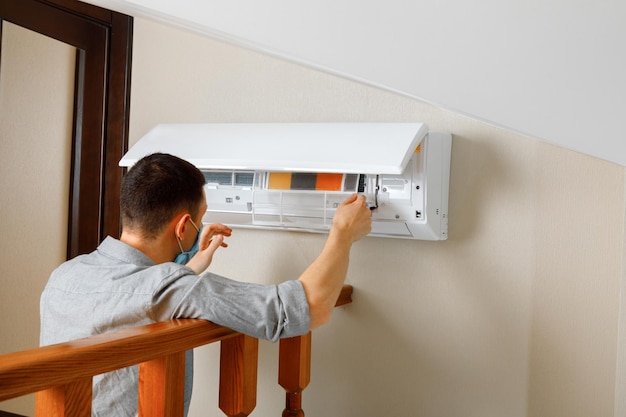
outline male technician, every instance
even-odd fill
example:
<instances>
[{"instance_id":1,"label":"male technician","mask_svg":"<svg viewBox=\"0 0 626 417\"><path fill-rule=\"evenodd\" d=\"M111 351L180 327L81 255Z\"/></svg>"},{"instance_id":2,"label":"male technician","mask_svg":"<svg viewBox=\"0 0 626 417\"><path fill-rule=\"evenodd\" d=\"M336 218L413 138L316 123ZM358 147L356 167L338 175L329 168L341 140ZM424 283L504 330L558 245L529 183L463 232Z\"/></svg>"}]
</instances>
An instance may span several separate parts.
<instances>
[{"instance_id":1,"label":"male technician","mask_svg":"<svg viewBox=\"0 0 626 417\"><path fill-rule=\"evenodd\" d=\"M317 259L297 279L274 285L261 285L234 281L206 271L216 250L221 246L226 247L223 236L231 236L231 229L223 225L213 224L202 228L202 218L207 207L204 192L204 176L198 169L186 161L170 155L157 153L144 157L124 176L121 192L122 233L119 240L108 236L93 253L68 260L53 272L41 296L41 344L46 345L176 318L202 318L258 338L272 340L304 334L329 320L347 272L351 244L371 231L370 212L362 196L353 195L338 207L326 243ZM137 415L137 367L131 367L95 377L92 415L99 416L131 417ZM188 353L185 394L185 413L187 409L191 393L192 360Z\"/></svg>"}]
</instances>

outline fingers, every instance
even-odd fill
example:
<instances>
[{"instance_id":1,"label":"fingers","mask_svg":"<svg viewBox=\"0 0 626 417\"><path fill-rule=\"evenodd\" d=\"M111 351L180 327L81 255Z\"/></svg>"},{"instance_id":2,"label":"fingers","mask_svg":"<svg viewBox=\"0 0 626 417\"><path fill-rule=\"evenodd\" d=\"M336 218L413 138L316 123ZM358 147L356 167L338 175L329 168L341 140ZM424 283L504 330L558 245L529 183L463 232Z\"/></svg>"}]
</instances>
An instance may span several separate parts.
<instances>
[{"instance_id":1,"label":"fingers","mask_svg":"<svg viewBox=\"0 0 626 417\"><path fill-rule=\"evenodd\" d=\"M333 222L333 226L342 233L349 237L353 241L358 240L369 233L371 230L371 210L367 207L365 195L352 194L339 207L335 214Z\"/></svg>"},{"instance_id":2,"label":"fingers","mask_svg":"<svg viewBox=\"0 0 626 417\"><path fill-rule=\"evenodd\" d=\"M221 235L217 235L212 238L212 239L209 243L209 244L206 250L210 253L211 257L213 254L218 248L222 246L224 247L228 246L223 242L225 236Z\"/></svg>"},{"instance_id":3,"label":"fingers","mask_svg":"<svg viewBox=\"0 0 626 417\"><path fill-rule=\"evenodd\" d=\"M344 211L352 216L357 216L359 211L363 212L361 214L365 213L369 217L371 214L371 212L367 206L366 199L364 195L352 194L347 199L343 201L339 208L340 211Z\"/></svg>"},{"instance_id":4,"label":"fingers","mask_svg":"<svg viewBox=\"0 0 626 417\"><path fill-rule=\"evenodd\" d=\"M211 232L211 235L214 239L219 236L221 244L220 242L221 247L228 247L228 244L224 242L224 237L227 236L231 236L233 230L229 227L221 224L212 224L210 228Z\"/></svg>"},{"instance_id":5,"label":"fingers","mask_svg":"<svg viewBox=\"0 0 626 417\"><path fill-rule=\"evenodd\" d=\"M222 224L208 224L203 227L199 246L201 250L205 249L210 245L212 240L215 236L220 235L222 236L221 243L221 247L228 247L228 244L224 242L223 238L228 237L232 235L232 229L229 227Z\"/></svg>"},{"instance_id":6,"label":"fingers","mask_svg":"<svg viewBox=\"0 0 626 417\"><path fill-rule=\"evenodd\" d=\"M366 201L366 197L364 195L355 193L351 195L341 204L346 205L354 204L358 206L359 205L363 207L367 207Z\"/></svg>"},{"instance_id":7,"label":"fingers","mask_svg":"<svg viewBox=\"0 0 626 417\"><path fill-rule=\"evenodd\" d=\"M198 274L199 274L206 270L210 265L214 255L218 248L225 245L223 241L225 236L221 235L217 235L205 243L204 240L209 238L208 235L203 233L201 249L196 253L186 265L192 269Z\"/></svg>"},{"instance_id":8,"label":"fingers","mask_svg":"<svg viewBox=\"0 0 626 417\"><path fill-rule=\"evenodd\" d=\"M342 205L348 205L354 202L360 198L361 196L364 202L365 197L361 195L355 193L353 194L352 194L347 198L343 201Z\"/></svg>"},{"instance_id":9,"label":"fingers","mask_svg":"<svg viewBox=\"0 0 626 417\"><path fill-rule=\"evenodd\" d=\"M349 205L354 205L357 209L361 209L362 213L367 213L370 217L371 213L366 203L366 197L363 195L352 194L349 198L344 201L344 204ZM362 210L365 209L367 210Z\"/></svg>"},{"instance_id":10,"label":"fingers","mask_svg":"<svg viewBox=\"0 0 626 417\"><path fill-rule=\"evenodd\" d=\"M222 224L214 223L216 224L210 224L205 226L205 229L207 229L207 233L211 236L219 234L225 236L231 236L232 232L231 228Z\"/></svg>"}]
</instances>

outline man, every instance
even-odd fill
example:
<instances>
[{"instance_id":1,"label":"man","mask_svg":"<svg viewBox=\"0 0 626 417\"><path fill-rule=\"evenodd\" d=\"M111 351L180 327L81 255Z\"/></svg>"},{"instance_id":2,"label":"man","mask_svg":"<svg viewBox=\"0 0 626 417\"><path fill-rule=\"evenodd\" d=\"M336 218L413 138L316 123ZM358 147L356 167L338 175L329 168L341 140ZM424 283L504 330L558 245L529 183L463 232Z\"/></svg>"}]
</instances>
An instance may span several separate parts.
<instances>
[{"instance_id":1,"label":"man","mask_svg":"<svg viewBox=\"0 0 626 417\"><path fill-rule=\"evenodd\" d=\"M338 207L325 245L317 259L296 279L272 286L238 282L206 272L217 249L227 246L223 237L231 235L231 229L218 223L202 227L202 218L207 208L203 174L190 163L171 155L157 153L143 158L124 176L121 191L122 234L119 240L108 236L93 253L68 260L53 272L41 296L41 344L46 345L176 318L202 318L258 338L272 340L304 334L329 320L346 275L352 243L369 233L371 226L370 212L362 196L353 195ZM137 415L137 366L94 377L93 415L122 417ZM187 354L185 412L191 396L192 355Z\"/></svg>"}]
</instances>

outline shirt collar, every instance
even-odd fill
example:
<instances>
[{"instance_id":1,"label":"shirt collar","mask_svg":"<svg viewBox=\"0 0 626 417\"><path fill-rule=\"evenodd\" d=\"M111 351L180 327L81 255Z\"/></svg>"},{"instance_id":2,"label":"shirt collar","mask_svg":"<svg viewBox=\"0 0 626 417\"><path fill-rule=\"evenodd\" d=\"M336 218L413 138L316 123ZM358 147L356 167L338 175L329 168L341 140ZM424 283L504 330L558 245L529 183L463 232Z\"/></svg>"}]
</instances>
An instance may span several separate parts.
<instances>
[{"instance_id":1,"label":"shirt collar","mask_svg":"<svg viewBox=\"0 0 626 417\"><path fill-rule=\"evenodd\" d=\"M120 260L120 261L140 266L151 266L155 265L155 262L145 254L139 250L121 241L110 236L107 236L103 242L99 246L97 250L101 255L111 258Z\"/></svg>"}]
</instances>

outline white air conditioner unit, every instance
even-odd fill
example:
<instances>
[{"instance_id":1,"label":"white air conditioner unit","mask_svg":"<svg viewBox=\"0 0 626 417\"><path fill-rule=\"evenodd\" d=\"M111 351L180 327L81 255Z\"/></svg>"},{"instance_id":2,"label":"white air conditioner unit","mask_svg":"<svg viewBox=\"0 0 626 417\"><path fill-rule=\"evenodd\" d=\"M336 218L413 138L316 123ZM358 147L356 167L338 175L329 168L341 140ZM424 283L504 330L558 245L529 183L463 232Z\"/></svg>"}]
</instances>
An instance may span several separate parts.
<instances>
[{"instance_id":1,"label":"white air conditioner unit","mask_svg":"<svg viewBox=\"0 0 626 417\"><path fill-rule=\"evenodd\" d=\"M156 152L170 153L191 162L205 174L208 210L203 219L207 223L221 223L237 227L324 232L329 230L337 206L352 193L364 194L372 211L372 236L432 240L446 240L448 230L448 199L451 147L451 135L447 133L433 133L422 123L244 123L240 124L180 124L158 125L138 141L119 162L122 167L130 167L143 156Z\"/></svg>"}]
</instances>

